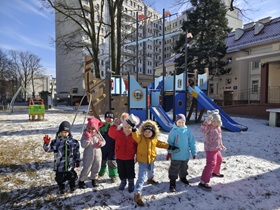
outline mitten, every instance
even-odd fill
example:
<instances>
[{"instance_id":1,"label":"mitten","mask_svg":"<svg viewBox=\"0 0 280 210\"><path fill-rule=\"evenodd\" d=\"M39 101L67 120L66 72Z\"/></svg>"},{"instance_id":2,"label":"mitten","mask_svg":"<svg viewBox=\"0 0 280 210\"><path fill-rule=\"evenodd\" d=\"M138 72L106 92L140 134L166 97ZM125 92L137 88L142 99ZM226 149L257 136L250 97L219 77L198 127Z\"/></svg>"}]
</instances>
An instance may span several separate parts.
<instances>
[{"instance_id":1,"label":"mitten","mask_svg":"<svg viewBox=\"0 0 280 210\"><path fill-rule=\"evenodd\" d=\"M179 148L175 146L169 145L168 150L174 150L172 151L177 150L179 149Z\"/></svg>"},{"instance_id":2,"label":"mitten","mask_svg":"<svg viewBox=\"0 0 280 210\"><path fill-rule=\"evenodd\" d=\"M80 167L80 162L76 162L75 166L76 168Z\"/></svg>"},{"instance_id":3,"label":"mitten","mask_svg":"<svg viewBox=\"0 0 280 210\"><path fill-rule=\"evenodd\" d=\"M228 149L226 147L222 145L221 148L221 150L226 151Z\"/></svg>"},{"instance_id":4,"label":"mitten","mask_svg":"<svg viewBox=\"0 0 280 210\"><path fill-rule=\"evenodd\" d=\"M196 155L195 156L194 154L193 159L196 159Z\"/></svg>"},{"instance_id":5,"label":"mitten","mask_svg":"<svg viewBox=\"0 0 280 210\"><path fill-rule=\"evenodd\" d=\"M47 135L45 135L43 139L45 144L47 144L48 145L50 141L50 137Z\"/></svg>"},{"instance_id":6,"label":"mitten","mask_svg":"<svg viewBox=\"0 0 280 210\"><path fill-rule=\"evenodd\" d=\"M94 147L97 148L101 147L101 141L96 141L98 142L94 143Z\"/></svg>"},{"instance_id":7,"label":"mitten","mask_svg":"<svg viewBox=\"0 0 280 210\"><path fill-rule=\"evenodd\" d=\"M118 126L118 124L119 126L121 122L120 119L116 118L114 120L114 125Z\"/></svg>"},{"instance_id":8,"label":"mitten","mask_svg":"<svg viewBox=\"0 0 280 210\"><path fill-rule=\"evenodd\" d=\"M166 160L170 160L169 159L171 160L172 158L172 154L170 153L169 152L166 156Z\"/></svg>"},{"instance_id":9,"label":"mitten","mask_svg":"<svg viewBox=\"0 0 280 210\"><path fill-rule=\"evenodd\" d=\"M92 133L89 131L86 130L85 129L84 134L86 140L90 140L92 136Z\"/></svg>"}]
</instances>

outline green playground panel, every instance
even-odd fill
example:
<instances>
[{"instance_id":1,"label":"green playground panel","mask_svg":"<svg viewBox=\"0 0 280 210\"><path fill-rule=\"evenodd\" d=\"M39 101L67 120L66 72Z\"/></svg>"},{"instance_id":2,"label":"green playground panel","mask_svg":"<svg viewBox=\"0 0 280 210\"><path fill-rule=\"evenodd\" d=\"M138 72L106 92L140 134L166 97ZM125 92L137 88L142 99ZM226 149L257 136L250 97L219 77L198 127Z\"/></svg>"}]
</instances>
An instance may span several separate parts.
<instances>
[{"instance_id":1,"label":"green playground panel","mask_svg":"<svg viewBox=\"0 0 280 210\"><path fill-rule=\"evenodd\" d=\"M29 105L29 114L38 115L43 115L45 112L45 106L43 105Z\"/></svg>"}]
</instances>

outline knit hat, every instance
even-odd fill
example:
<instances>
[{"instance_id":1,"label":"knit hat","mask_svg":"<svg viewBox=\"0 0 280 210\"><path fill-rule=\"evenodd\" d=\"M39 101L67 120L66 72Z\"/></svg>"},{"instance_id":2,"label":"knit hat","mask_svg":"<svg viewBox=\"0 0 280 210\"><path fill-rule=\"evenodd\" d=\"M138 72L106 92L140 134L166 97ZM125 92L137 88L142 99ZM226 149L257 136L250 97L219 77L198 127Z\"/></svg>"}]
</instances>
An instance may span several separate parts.
<instances>
[{"instance_id":1,"label":"knit hat","mask_svg":"<svg viewBox=\"0 0 280 210\"><path fill-rule=\"evenodd\" d=\"M88 127L93 127L97 132L100 126L101 127L103 124L101 121L96 118L92 117L93 118L88 118L87 128Z\"/></svg>"},{"instance_id":2,"label":"knit hat","mask_svg":"<svg viewBox=\"0 0 280 210\"><path fill-rule=\"evenodd\" d=\"M150 130L153 134L154 135L155 134L155 130L153 126L150 124L148 124L143 127L144 132L146 130Z\"/></svg>"},{"instance_id":3,"label":"knit hat","mask_svg":"<svg viewBox=\"0 0 280 210\"><path fill-rule=\"evenodd\" d=\"M110 118L114 119L114 114L112 112L108 111L107 111L104 116L106 118Z\"/></svg>"},{"instance_id":4,"label":"knit hat","mask_svg":"<svg viewBox=\"0 0 280 210\"><path fill-rule=\"evenodd\" d=\"M67 121L63 121L60 125L58 131L59 133L63 131L71 132L70 131L70 127L71 127L69 122Z\"/></svg>"},{"instance_id":5,"label":"knit hat","mask_svg":"<svg viewBox=\"0 0 280 210\"><path fill-rule=\"evenodd\" d=\"M186 122L186 118L185 115L181 114L178 114L177 116L176 114L176 118L175 122L179 121L177 120L182 120Z\"/></svg>"},{"instance_id":6,"label":"knit hat","mask_svg":"<svg viewBox=\"0 0 280 210\"><path fill-rule=\"evenodd\" d=\"M221 127L222 123L221 117L219 113L219 111L220 110L216 109L211 111L209 110L207 111L207 115L210 116L212 116L212 120L210 121L218 121L220 124Z\"/></svg>"}]
</instances>

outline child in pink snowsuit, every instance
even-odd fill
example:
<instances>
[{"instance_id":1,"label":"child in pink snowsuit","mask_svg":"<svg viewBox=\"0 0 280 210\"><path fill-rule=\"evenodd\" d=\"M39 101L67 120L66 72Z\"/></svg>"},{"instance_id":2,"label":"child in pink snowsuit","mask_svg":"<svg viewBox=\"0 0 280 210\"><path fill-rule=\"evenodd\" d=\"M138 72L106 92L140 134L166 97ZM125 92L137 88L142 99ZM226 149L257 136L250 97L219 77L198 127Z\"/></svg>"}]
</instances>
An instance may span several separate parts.
<instances>
[{"instance_id":1,"label":"child in pink snowsuit","mask_svg":"<svg viewBox=\"0 0 280 210\"><path fill-rule=\"evenodd\" d=\"M221 118L219 114L219 110L215 110L211 111L207 110L207 115L208 115L206 119L201 126L201 129L205 137L204 145L204 149L206 153L206 165L204 168L199 185L199 187L205 190L210 191L212 190L211 186L209 186L210 179L212 176L215 177L219 177L221 178L225 176L222 174L220 174L220 170L222 161L222 155L220 151L221 150L226 150L226 147L223 146L222 139L222 134L221 127L222 123Z\"/></svg>"}]
</instances>

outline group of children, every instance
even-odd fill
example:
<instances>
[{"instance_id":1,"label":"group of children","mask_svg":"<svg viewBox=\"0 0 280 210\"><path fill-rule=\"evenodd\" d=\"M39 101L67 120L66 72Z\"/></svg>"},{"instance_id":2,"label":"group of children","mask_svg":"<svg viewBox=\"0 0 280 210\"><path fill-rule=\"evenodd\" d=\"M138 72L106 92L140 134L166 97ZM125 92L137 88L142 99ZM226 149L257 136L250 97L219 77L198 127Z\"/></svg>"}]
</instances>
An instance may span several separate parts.
<instances>
[{"instance_id":1,"label":"group of children","mask_svg":"<svg viewBox=\"0 0 280 210\"><path fill-rule=\"evenodd\" d=\"M191 157L196 160L196 145L194 137L190 130L186 125L186 119L184 114L177 114L174 125L168 136L167 143L159 140L158 137L160 133L156 122L151 120L144 121L140 124L140 119L132 114L123 113L120 118L114 118L113 112L106 112L104 116L105 120L104 124L94 117L88 118L88 122L81 139L81 145L84 149L83 160L83 167L79 179L78 186L81 188L87 188L85 181L88 179L89 173L93 188L98 186L97 178L105 174L107 165L108 165L109 176L112 182L116 182L118 176L120 180L119 190L124 190L128 182L128 192L134 192L134 201L140 206L144 206L142 195L142 191L145 181L147 175L147 184L158 184L154 175L154 163L156 159L156 147L167 149L168 153L166 157L167 160L171 159L168 175L170 182L169 191L176 192L176 181L179 177L180 181L186 185L190 185L187 179L188 171L188 163ZM79 167L81 162L79 148L79 143L71 134L69 122L65 121L60 124L55 139L51 140L48 136L44 136L44 143L43 147L46 152L54 152L54 171L57 173L55 179L58 185L61 194L65 193L65 182L68 180L71 192L75 190L75 182L78 178L75 167ZM220 172L222 160L222 155L220 150L226 150L222 143L221 124L222 126L221 118L217 109L212 111L207 111L207 117L201 126L202 131L205 136L204 147L206 154L206 165L203 170L200 182L198 186L204 190L211 191L209 184L211 176L220 177L224 177ZM138 164L138 174L136 184L134 184L135 174L135 159Z\"/></svg>"}]
</instances>

